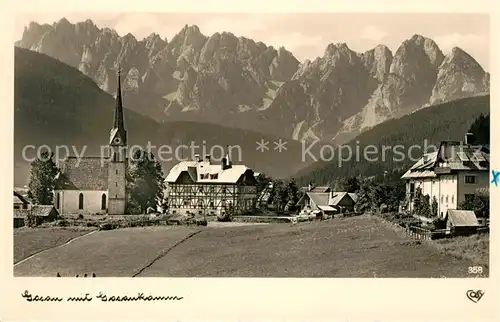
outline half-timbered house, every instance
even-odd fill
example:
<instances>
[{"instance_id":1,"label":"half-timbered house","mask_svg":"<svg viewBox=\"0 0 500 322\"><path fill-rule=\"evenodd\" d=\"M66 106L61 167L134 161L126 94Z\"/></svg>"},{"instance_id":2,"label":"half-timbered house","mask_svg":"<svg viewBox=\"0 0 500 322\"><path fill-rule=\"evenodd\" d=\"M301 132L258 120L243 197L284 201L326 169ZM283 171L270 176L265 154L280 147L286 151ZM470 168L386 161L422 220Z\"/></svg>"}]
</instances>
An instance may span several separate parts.
<instances>
[{"instance_id":1,"label":"half-timbered house","mask_svg":"<svg viewBox=\"0 0 500 322\"><path fill-rule=\"evenodd\" d=\"M169 213L182 215L189 214L217 215L230 211L234 214L248 212L256 207L257 199L257 182L253 170L244 165L233 165L228 157L223 158L221 164L215 164L208 155L203 160L197 155L195 161L182 161L173 167L166 178L167 190L166 194Z\"/></svg>"}]
</instances>

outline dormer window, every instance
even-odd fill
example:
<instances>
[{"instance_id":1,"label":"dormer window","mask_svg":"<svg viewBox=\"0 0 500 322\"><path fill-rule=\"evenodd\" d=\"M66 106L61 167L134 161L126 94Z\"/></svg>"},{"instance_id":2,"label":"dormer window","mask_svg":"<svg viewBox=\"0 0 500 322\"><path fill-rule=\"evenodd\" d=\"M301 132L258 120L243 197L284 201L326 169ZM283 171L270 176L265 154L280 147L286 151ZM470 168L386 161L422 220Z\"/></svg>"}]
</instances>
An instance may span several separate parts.
<instances>
[{"instance_id":1,"label":"dormer window","mask_svg":"<svg viewBox=\"0 0 500 322\"><path fill-rule=\"evenodd\" d=\"M212 174L210 175L210 179L218 179L218 174L216 173L217 174Z\"/></svg>"}]
</instances>

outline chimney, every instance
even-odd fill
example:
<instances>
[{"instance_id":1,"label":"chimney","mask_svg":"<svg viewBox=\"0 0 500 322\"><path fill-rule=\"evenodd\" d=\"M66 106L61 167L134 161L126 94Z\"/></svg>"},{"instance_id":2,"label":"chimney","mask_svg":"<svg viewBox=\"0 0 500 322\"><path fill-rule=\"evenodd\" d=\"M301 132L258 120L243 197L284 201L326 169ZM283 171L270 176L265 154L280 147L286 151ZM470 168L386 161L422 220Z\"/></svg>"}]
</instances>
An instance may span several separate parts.
<instances>
[{"instance_id":1,"label":"chimney","mask_svg":"<svg viewBox=\"0 0 500 322\"><path fill-rule=\"evenodd\" d=\"M195 160L198 162L202 161L200 159L200 158L199 154L196 154L195 156Z\"/></svg>"},{"instance_id":2,"label":"chimney","mask_svg":"<svg viewBox=\"0 0 500 322\"><path fill-rule=\"evenodd\" d=\"M464 144L466 145L470 144L468 138L468 137L472 137L473 135L474 134L469 132L465 134L465 139Z\"/></svg>"},{"instance_id":3,"label":"chimney","mask_svg":"<svg viewBox=\"0 0 500 322\"><path fill-rule=\"evenodd\" d=\"M208 153L206 156L205 154L205 161L211 163L211 157Z\"/></svg>"},{"instance_id":4,"label":"chimney","mask_svg":"<svg viewBox=\"0 0 500 322\"><path fill-rule=\"evenodd\" d=\"M229 146L226 146L227 149L225 157L222 159L223 165L223 170L228 169L232 167L232 163L229 154Z\"/></svg>"},{"instance_id":5,"label":"chimney","mask_svg":"<svg viewBox=\"0 0 500 322\"><path fill-rule=\"evenodd\" d=\"M312 189L313 188L312 183L309 183L308 188L309 193Z\"/></svg>"}]
</instances>

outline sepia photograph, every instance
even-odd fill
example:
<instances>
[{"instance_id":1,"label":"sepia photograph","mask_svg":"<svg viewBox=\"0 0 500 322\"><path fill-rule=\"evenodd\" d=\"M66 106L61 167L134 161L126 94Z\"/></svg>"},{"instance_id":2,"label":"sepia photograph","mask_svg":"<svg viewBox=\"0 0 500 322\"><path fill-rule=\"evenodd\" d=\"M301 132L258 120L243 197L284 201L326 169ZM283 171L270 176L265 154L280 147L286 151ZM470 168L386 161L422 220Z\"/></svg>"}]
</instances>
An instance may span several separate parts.
<instances>
[{"instance_id":1,"label":"sepia photograph","mask_svg":"<svg viewBox=\"0 0 500 322\"><path fill-rule=\"evenodd\" d=\"M490 163L490 15L483 13L354 13L341 12L295 13L43 12L26 12L15 15L14 72L14 149L13 224L13 277L103 278L110 277L381 278L488 278L490 274L490 190L498 185L500 177ZM476 290L466 295L478 301L484 291Z\"/></svg>"}]
</instances>

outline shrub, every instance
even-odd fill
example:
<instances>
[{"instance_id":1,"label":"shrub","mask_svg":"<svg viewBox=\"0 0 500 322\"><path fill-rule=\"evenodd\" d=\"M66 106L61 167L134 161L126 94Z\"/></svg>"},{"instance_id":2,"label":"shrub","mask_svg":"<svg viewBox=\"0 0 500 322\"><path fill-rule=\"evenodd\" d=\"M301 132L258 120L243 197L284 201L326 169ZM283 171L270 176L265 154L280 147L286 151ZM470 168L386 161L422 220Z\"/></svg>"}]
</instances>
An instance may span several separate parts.
<instances>
[{"instance_id":1,"label":"shrub","mask_svg":"<svg viewBox=\"0 0 500 322\"><path fill-rule=\"evenodd\" d=\"M28 213L25 220L25 225L30 228L38 226L37 225L37 221L36 216L33 215L31 211L28 211Z\"/></svg>"},{"instance_id":2,"label":"shrub","mask_svg":"<svg viewBox=\"0 0 500 322\"><path fill-rule=\"evenodd\" d=\"M201 226L207 226L208 223L206 222L208 221L203 218L199 218L195 220L196 224L196 225Z\"/></svg>"},{"instance_id":3,"label":"shrub","mask_svg":"<svg viewBox=\"0 0 500 322\"><path fill-rule=\"evenodd\" d=\"M217 221L222 222L229 222L231 221L231 217L229 213L230 212L224 211L226 212L222 212L217 215Z\"/></svg>"},{"instance_id":4,"label":"shrub","mask_svg":"<svg viewBox=\"0 0 500 322\"><path fill-rule=\"evenodd\" d=\"M60 219L57 223L57 226L62 227L66 227L70 224L69 223L67 220L63 219L61 221Z\"/></svg>"},{"instance_id":5,"label":"shrub","mask_svg":"<svg viewBox=\"0 0 500 322\"><path fill-rule=\"evenodd\" d=\"M104 223L99 226L99 230L112 230L116 228L116 225L111 223Z\"/></svg>"}]
</instances>

